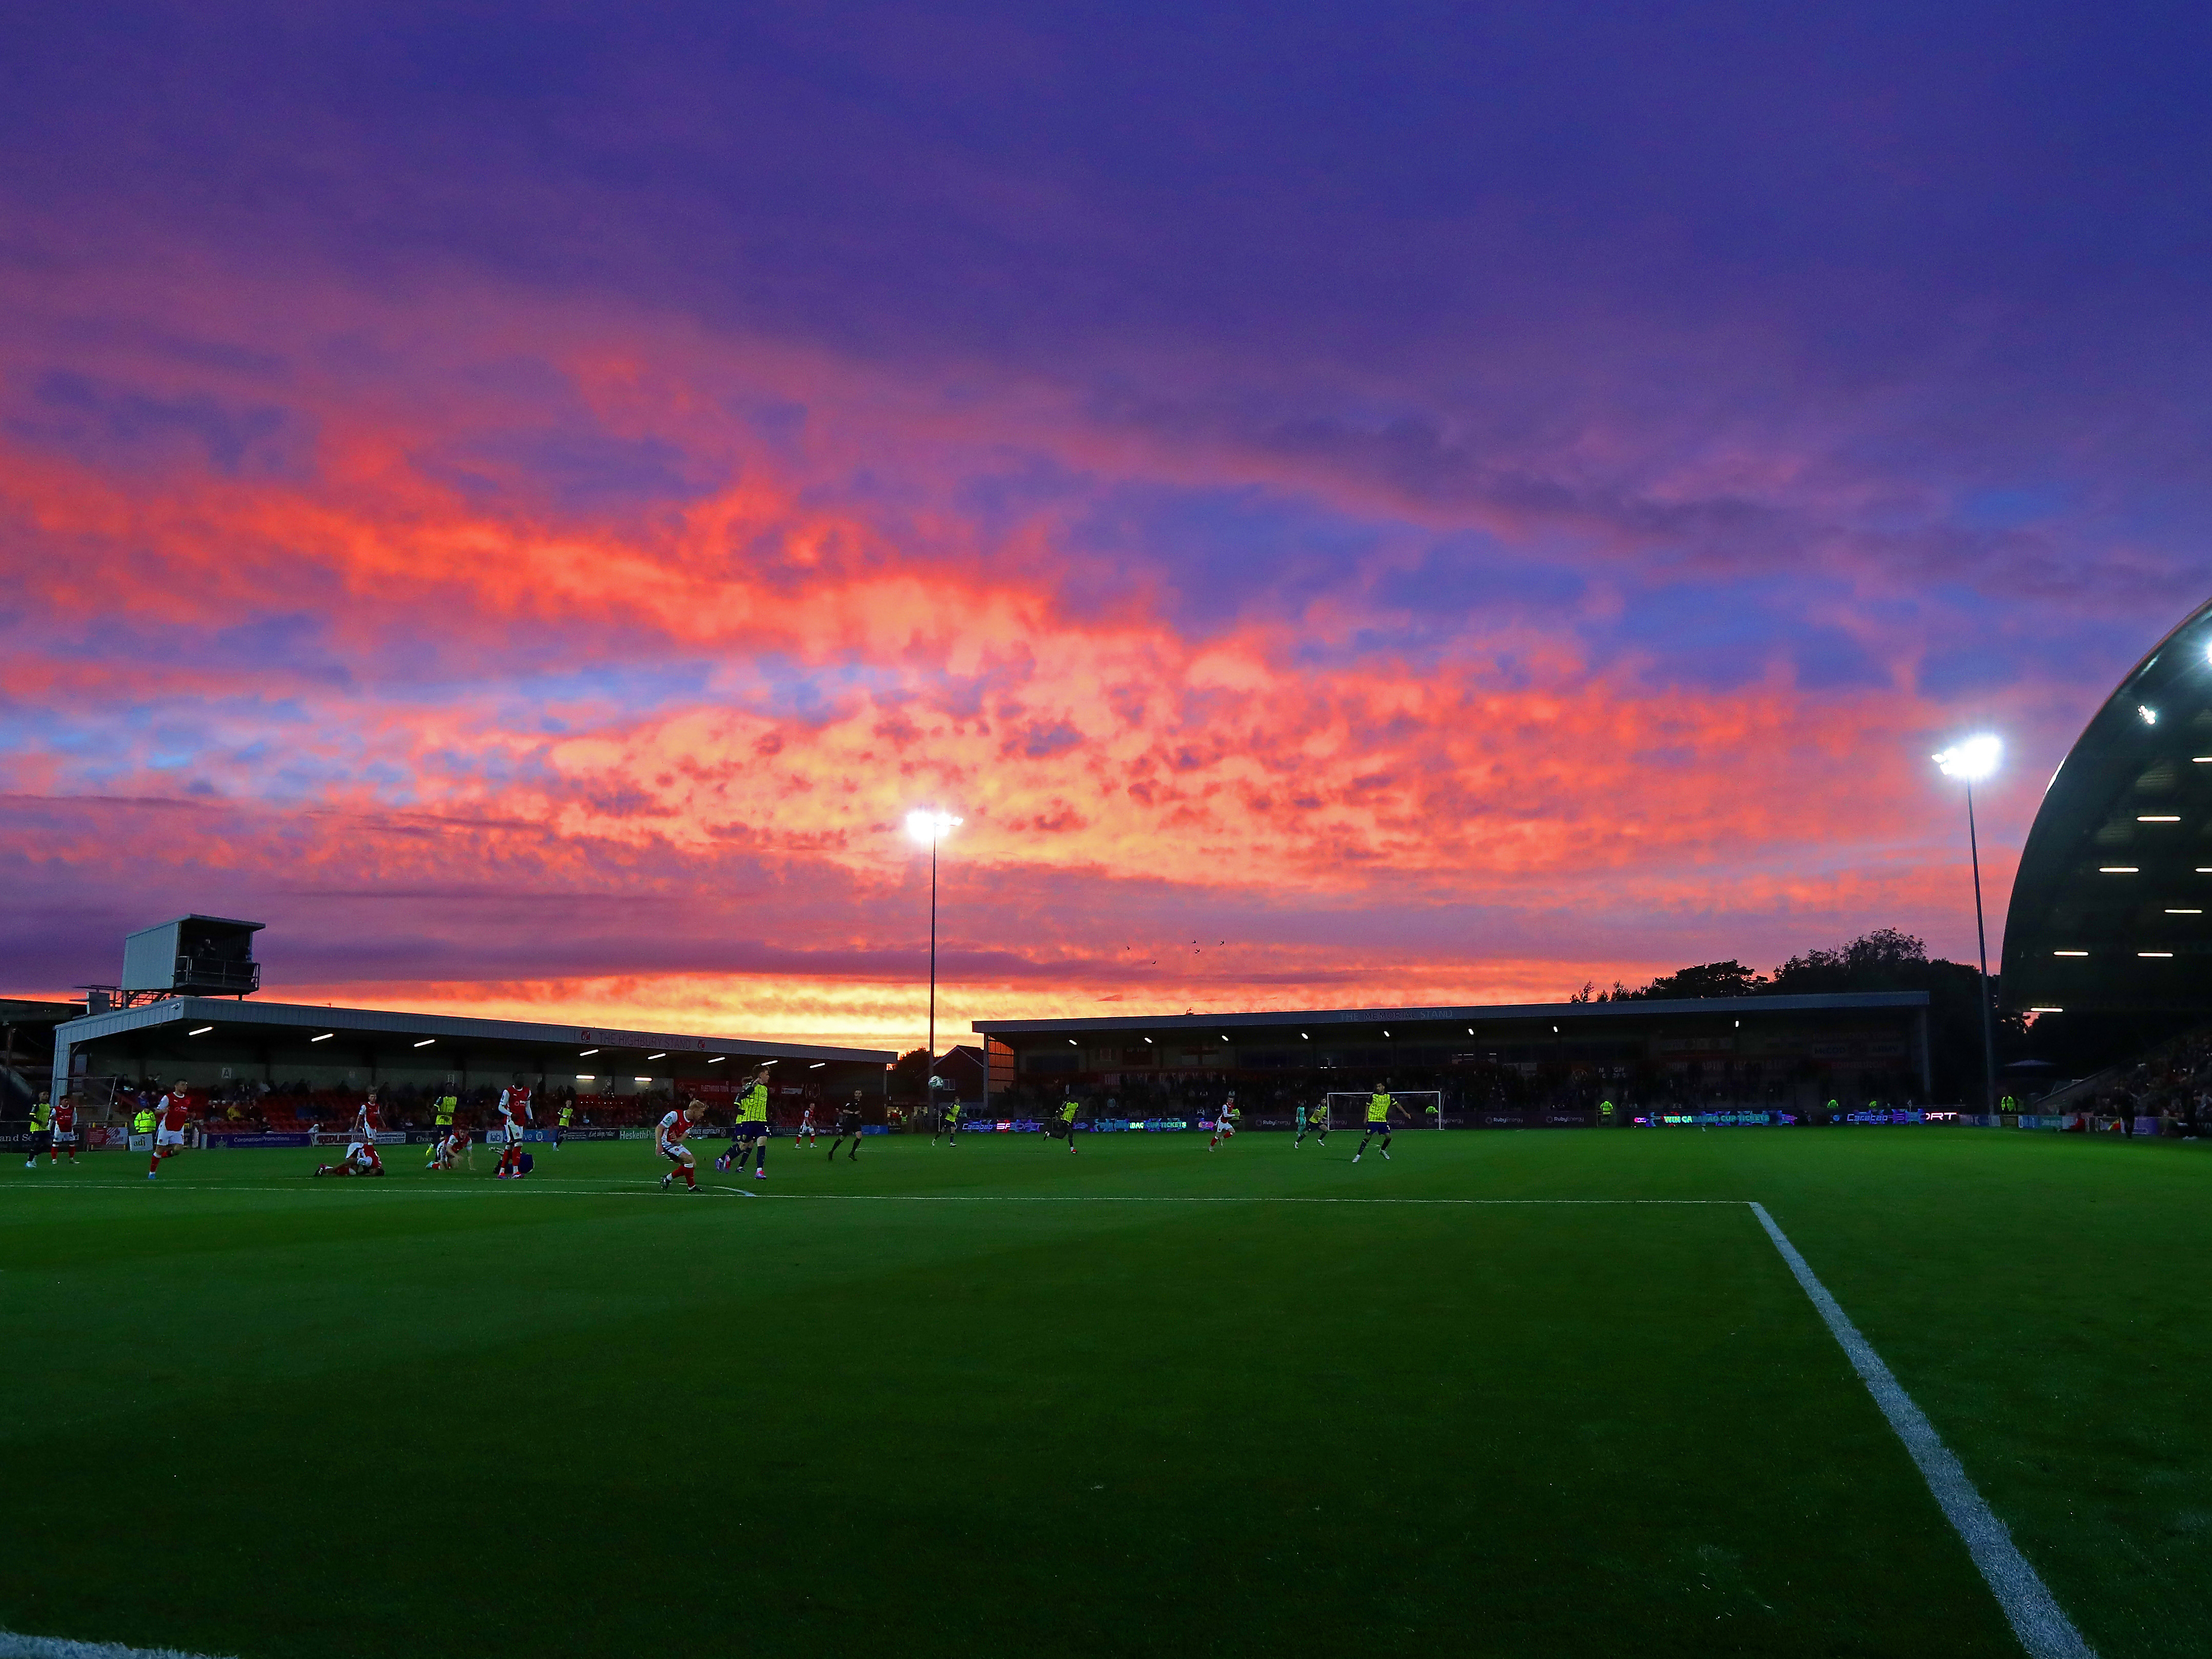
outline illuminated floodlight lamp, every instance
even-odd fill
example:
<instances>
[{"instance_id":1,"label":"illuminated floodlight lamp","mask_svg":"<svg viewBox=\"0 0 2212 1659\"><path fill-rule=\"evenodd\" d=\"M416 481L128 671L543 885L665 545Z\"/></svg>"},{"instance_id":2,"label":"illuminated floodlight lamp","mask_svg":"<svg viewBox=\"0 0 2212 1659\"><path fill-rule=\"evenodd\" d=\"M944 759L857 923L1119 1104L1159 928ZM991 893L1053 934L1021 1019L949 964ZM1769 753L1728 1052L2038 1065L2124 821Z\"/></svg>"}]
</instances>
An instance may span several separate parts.
<instances>
[{"instance_id":1,"label":"illuminated floodlight lamp","mask_svg":"<svg viewBox=\"0 0 2212 1659\"><path fill-rule=\"evenodd\" d=\"M725 1055L717 1055L709 1059L707 1063L710 1065L724 1063L728 1057Z\"/></svg>"},{"instance_id":2,"label":"illuminated floodlight lamp","mask_svg":"<svg viewBox=\"0 0 2212 1659\"><path fill-rule=\"evenodd\" d=\"M2140 958L2171 958L2175 953L2169 951L2141 951L2136 953Z\"/></svg>"},{"instance_id":3,"label":"illuminated floodlight lamp","mask_svg":"<svg viewBox=\"0 0 2212 1659\"><path fill-rule=\"evenodd\" d=\"M2155 725L2158 719L2158 712L2148 705L2138 705L2137 714L2146 725Z\"/></svg>"},{"instance_id":4,"label":"illuminated floodlight lamp","mask_svg":"<svg viewBox=\"0 0 2212 1659\"><path fill-rule=\"evenodd\" d=\"M821 1069L827 1065L827 1062L815 1062L811 1065L809 1069Z\"/></svg>"},{"instance_id":5,"label":"illuminated floodlight lamp","mask_svg":"<svg viewBox=\"0 0 2212 1659\"><path fill-rule=\"evenodd\" d=\"M1066 1039L1069 1046L1079 1046L1076 1039Z\"/></svg>"},{"instance_id":6,"label":"illuminated floodlight lamp","mask_svg":"<svg viewBox=\"0 0 2212 1659\"><path fill-rule=\"evenodd\" d=\"M432 1045L436 1039L423 1039L410 1045L416 1048Z\"/></svg>"},{"instance_id":7,"label":"illuminated floodlight lamp","mask_svg":"<svg viewBox=\"0 0 2212 1659\"><path fill-rule=\"evenodd\" d=\"M2099 873L2139 873L2139 866L2099 866Z\"/></svg>"},{"instance_id":8,"label":"illuminated floodlight lamp","mask_svg":"<svg viewBox=\"0 0 2212 1659\"><path fill-rule=\"evenodd\" d=\"M310 1038L311 1044L333 1039L337 1034L333 1032L327 1032Z\"/></svg>"},{"instance_id":9,"label":"illuminated floodlight lamp","mask_svg":"<svg viewBox=\"0 0 2212 1659\"><path fill-rule=\"evenodd\" d=\"M2002 740L1992 733L1969 737L1932 757L1944 775L1970 783L1980 782L1994 774L2002 757Z\"/></svg>"},{"instance_id":10,"label":"illuminated floodlight lamp","mask_svg":"<svg viewBox=\"0 0 2212 1659\"><path fill-rule=\"evenodd\" d=\"M216 1029L212 1024L195 1029L187 1033L189 1036L196 1036L210 1033Z\"/></svg>"},{"instance_id":11,"label":"illuminated floodlight lamp","mask_svg":"<svg viewBox=\"0 0 2212 1659\"><path fill-rule=\"evenodd\" d=\"M2179 815L2137 815L2136 822L2147 823L2177 823L2182 821Z\"/></svg>"},{"instance_id":12,"label":"illuminated floodlight lamp","mask_svg":"<svg viewBox=\"0 0 2212 1659\"><path fill-rule=\"evenodd\" d=\"M596 1048L589 1050L580 1051L579 1057L587 1057L594 1055L600 1051Z\"/></svg>"},{"instance_id":13,"label":"illuminated floodlight lamp","mask_svg":"<svg viewBox=\"0 0 2212 1659\"><path fill-rule=\"evenodd\" d=\"M2087 957L2089 952L2085 950L2054 950L2054 956L2063 957Z\"/></svg>"},{"instance_id":14,"label":"illuminated floodlight lamp","mask_svg":"<svg viewBox=\"0 0 2212 1659\"><path fill-rule=\"evenodd\" d=\"M908 812L905 820L906 831L920 845L933 846L964 822L962 818L940 811L916 809Z\"/></svg>"},{"instance_id":15,"label":"illuminated floodlight lamp","mask_svg":"<svg viewBox=\"0 0 2212 1659\"><path fill-rule=\"evenodd\" d=\"M666 1057L665 1050L662 1052L647 1055L647 1060L657 1060Z\"/></svg>"},{"instance_id":16,"label":"illuminated floodlight lamp","mask_svg":"<svg viewBox=\"0 0 2212 1659\"><path fill-rule=\"evenodd\" d=\"M2053 1006L2032 1006L2027 1012L2039 1014L2046 1014L2059 1013L2065 1011L2061 1007Z\"/></svg>"},{"instance_id":17,"label":"illuminated floodlight lamp","mask_svg":"<svg viewBox=\"0 0 2212 1659\"><path fill-rule=\"evenodd\" d=\"M1147 1036L1142 1039L1145 1043L1149 1046L1153 1044L1153 1039Z\"/></svg>"},{"instance_id":18,"label":"illuminated floodlight lamp","mask_svg":"<svg viewBox=\"0 0 2212 1659\"><path fill-rule=\"evenodd\" d=\"M2196 915L2203 914L2203 908L2168 908L2164 913L2172 915Z\"/></svg>"}]
</instances>

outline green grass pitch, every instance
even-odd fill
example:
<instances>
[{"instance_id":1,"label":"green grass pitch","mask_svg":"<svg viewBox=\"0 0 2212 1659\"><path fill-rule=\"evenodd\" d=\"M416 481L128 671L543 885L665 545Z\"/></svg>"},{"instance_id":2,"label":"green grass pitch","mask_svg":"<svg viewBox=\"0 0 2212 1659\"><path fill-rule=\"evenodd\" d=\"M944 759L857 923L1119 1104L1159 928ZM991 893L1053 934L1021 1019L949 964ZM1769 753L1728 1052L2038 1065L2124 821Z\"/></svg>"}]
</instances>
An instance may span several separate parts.
<instances>
[{"instance_id":1,"label":"green grass pitch","mask_svg":"<svg viewBox=\"0 0 2212 1659\"><path fill-rule=\"evenodd\" d=\"M1287 1199L1761 1200L1930 1417L2089 1641L2106 1657L2212 1652L2211 1302L2212 1170L2201 1146L1925 1129L1400 1134L1392 1163L1254 1133L1212 1154L1200 1134L1097 1137L1077 1158L1037 1137L871 1138L857 1164L775 1143L763 1196L659 1194L649 1146L597 1142L544 1151L530 1182L422 1174L419 1149L392 1148L386 1181L311 1181L315 1152L191 1152L148 1184L143 1159L117 1154L0 1178L0 1322L8 1352L0 1627L240 1656L966 1653L1976 1655L2017 1652L1994 1601L1842 1354L1746 1207L1723 1204L1287 1203Z\"/></svg>"}]
</instances>

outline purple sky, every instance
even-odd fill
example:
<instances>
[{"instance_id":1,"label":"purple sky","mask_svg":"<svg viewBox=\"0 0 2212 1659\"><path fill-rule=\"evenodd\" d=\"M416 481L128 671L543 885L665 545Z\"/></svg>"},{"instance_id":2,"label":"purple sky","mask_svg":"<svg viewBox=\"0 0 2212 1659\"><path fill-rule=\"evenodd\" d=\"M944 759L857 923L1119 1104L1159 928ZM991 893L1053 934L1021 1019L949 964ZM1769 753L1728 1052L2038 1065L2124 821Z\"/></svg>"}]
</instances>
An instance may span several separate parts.
<instances>
[{"instance_id":1,"label":"purple sky","mask_svg":"<svg viewBox=\"0 0 2212 1659\"><path fill-rule=\"evenodd\" d=\"M1996 914L2043 783L2110 685L2208 590L2207 15L2179 7L1255 9L455 7L47 7L15 21L0 100L0 990L49 991L113 973L120 932L190 908L262 918L274 992L912 1041L924 914L899 815L926 800L969 819L948 857L945 1016L1537 994L1730 955L1758 964L1888 923L1971 953L1959 803L1924 757L1983 726L2013 745L1984 820Z\"/></svg>"}]
</instances>

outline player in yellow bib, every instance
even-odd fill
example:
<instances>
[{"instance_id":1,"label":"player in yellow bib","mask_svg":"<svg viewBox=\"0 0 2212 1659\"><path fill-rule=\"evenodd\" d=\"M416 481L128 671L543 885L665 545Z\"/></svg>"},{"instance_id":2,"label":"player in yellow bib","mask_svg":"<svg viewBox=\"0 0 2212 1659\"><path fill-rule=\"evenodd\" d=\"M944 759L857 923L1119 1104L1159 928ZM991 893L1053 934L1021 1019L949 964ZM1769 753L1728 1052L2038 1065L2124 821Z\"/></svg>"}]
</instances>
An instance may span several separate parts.
<instances>
[{"instance_id":1,"label":"player in yellow bib","mask_svg":"<svg viewBox=\"0 0 2212 1659\"><path fill-rule=\"evenodd\" d=\"M1294 1143L1294 1150L1302 1146L1304 1139L1310 1133L1316 1136L1317 1145L1324 1146L1330 1128L1330 1109L1326 1094L1319 1103L1310 1109L1301 1109L1301 1121Z\"/></svg>"},{"instance_id":2,"label":"player in yellow bib","mask_svg":"<svg viewBox=\"0 0 2212 1659\"><path fill-rule=\"evenodd\" d=\"M1389 1159L1392 1129L1391 1118L1394 1112L1401 1110L1383 1084L1377 1083L1367 1105L1363 1139L1352 1161L1358 1163L1370 1140L1379 1136L1381 1139L1380 1152L1385 1161Z\"/></svg>"},{"instance_id":3,"label":"player in yellow bib","mask_svg":"<svg viewBox=\"0 0 2212 1659\"><path fill-rule=\"evenodd\" d=\"M757 1071L741 1092L736 1103L732 1150L716 1160L718 1169L742 1168L749 1147L754 1152L756 1180L765 1180L765 1152L769 1136L767 1069Z\"/></svg>"},{"instance_id":4,"label":"player in yellow bib","mask_svg":"<svg viewBox=\"0 0 2212 1659\"><path fill-rule=\"evenodd\" d=\"M1066 1139L1069 1152L1073 1153L1077 1150L1074 1137L1079 1103L1075 1095L1073 1086L1070 1085L1059 1110L1060 1135Z\"/></svg>"}]
</instances>

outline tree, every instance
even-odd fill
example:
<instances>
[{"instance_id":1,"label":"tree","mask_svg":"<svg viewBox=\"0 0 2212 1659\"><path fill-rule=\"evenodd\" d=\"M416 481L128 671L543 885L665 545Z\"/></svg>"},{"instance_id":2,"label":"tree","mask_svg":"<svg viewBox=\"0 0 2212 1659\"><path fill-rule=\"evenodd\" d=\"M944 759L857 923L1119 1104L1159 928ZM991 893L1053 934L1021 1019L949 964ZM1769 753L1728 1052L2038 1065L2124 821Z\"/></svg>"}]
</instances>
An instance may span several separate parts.
<instances>
[{"instance_id":1,"label":"tree","mask_svg":"<svg viewBox=\"0 0 2212 1659\"><path fill-rule=\"evenodd\" d=\"M1688 967L1655 979L1638 991L1623 991L1616 985L1614 1000L1649 1000L1743 997L1756 994L1767 987L1768 981L1738 960L1732 960Z\"/></svg>"}]
</instances>

